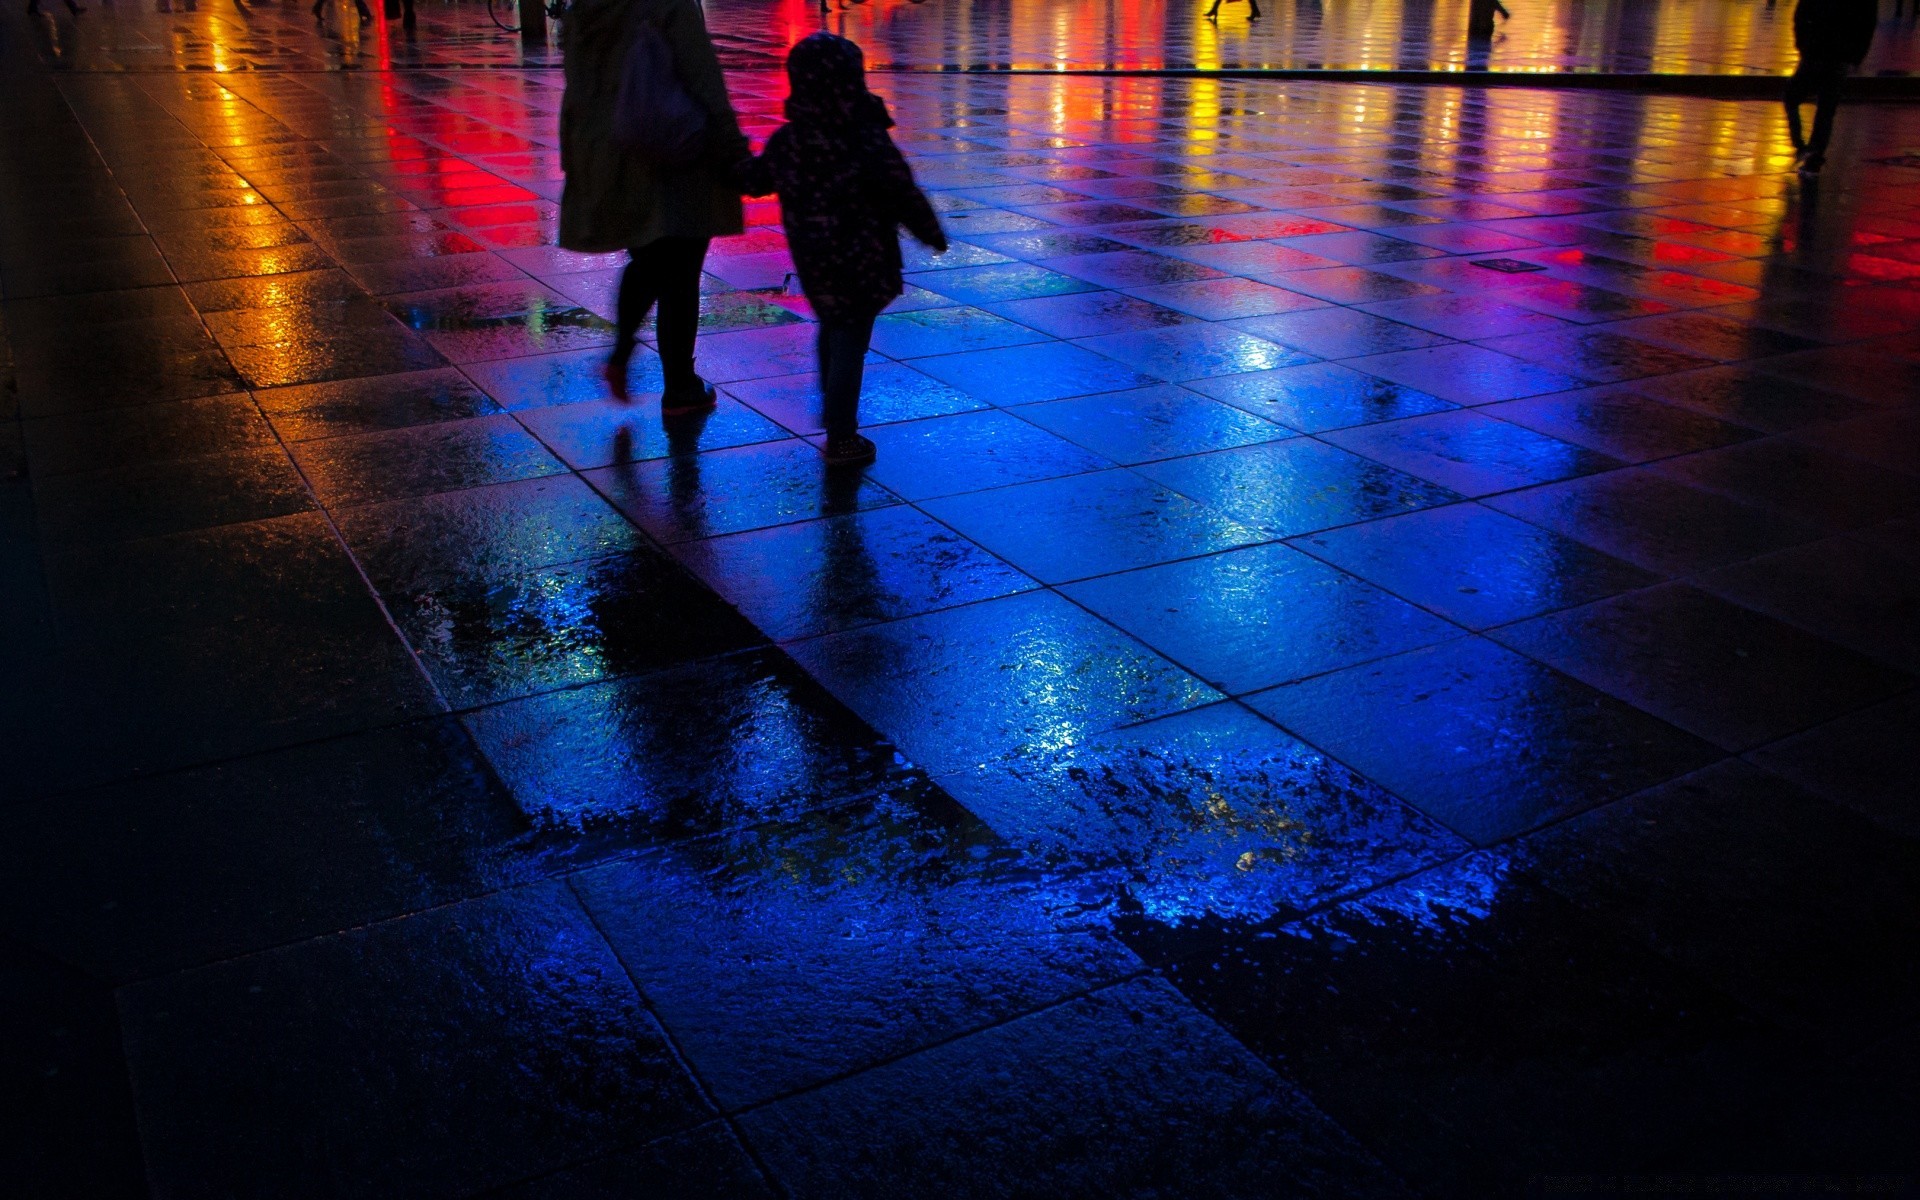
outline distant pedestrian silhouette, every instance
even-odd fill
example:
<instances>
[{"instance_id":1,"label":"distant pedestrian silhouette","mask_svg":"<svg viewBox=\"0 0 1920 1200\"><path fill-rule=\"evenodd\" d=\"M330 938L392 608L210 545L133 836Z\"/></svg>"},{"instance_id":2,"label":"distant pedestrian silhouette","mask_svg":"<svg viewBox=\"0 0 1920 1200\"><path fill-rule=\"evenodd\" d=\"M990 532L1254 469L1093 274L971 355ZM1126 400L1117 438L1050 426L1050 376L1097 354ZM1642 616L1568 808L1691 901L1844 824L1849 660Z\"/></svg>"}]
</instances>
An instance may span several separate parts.
<instances>
[{"instance_id":1,"label":"distant pedestrian silhouette","mask_svg":"<svg viewBox=\"0 0 1920 1200\"><path fill-rule=\"evenodd\" d=\"M1214 0L1212 5L1205 14L1206 18L1212 20L1217 19L1222 2L1232 2L1232 0ZM1250 7L1249 20L1257 20L1261 18L1262 14L1257 0L1248 0Z\"/></svg>"},{"instance_id":2,"label":"distant pedestrian silhouette","mask_svg":"<svg viewBox=\"0 0 1920 1200\"><path fill-rule=\"evenodd\" d=\"M1467 30L1469 40L1482 39L1490 40L1495 30L1495 15L1504 20L1510 18L1510 13L1499 0L1470 0Z\"/></svg>"},{"instance_id":3,"label":"distant pedestrian silhouette","mask_svg":"<svg viewBox=\"0 0 1920 1200\"><path fill-rule=\"evenodd\" d=\"M1804 175L1815 175L1823 168L1843 85L1850 72L1862 62L1870 48L1878 20L1878 0L1799 0L1794 13L1794 34L1800 62L1788 83L1785 100L1790 136ZM1811 95L1817 103L1811 139L1803 137L1800 108Z\"/></svg>"}]
</instances>

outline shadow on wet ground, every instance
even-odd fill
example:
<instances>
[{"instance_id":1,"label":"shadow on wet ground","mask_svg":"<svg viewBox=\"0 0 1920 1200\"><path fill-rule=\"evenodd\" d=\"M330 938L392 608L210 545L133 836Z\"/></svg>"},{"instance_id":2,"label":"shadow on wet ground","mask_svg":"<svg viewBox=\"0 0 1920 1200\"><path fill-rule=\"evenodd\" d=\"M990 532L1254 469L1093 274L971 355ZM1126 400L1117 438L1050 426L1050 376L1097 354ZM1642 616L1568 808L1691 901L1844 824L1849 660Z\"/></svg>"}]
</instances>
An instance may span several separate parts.
<instances>
[{"instance_id":1,"label":"shadow on wet ground","mask_svg":"<svg viewBox=\"0 0 1920 1200\"><path fill-rule=\"evenodd\" d=\"M0 855L10 1177L33 1195L1485 1196L1633 1186L1644 1176L1900 1189L1913 1174L1920 823L1912 755L1920 600L1920 111L1850 105L1824 179L1796 181L1774 105L1621 94L1127 78L879 77L955 244L940 258L909 249L909 291L877 325L863 411L880 458L863 474L821 469L808 314L769 203L708 260L700 367L723 391L712 415L663 421L657 358L635 354L633 406L609 401L600 378L618 258L555 250L557 76L461 8L426 3L413 49L287 8L0 20L9 136L0 145L0 308L7 362L0 501L8 783ZM876 43L971 55L964 7L836 14ZM816 17L787 6L736 31L733 62L752 68ZM731 81L751 134L778 120L782 79L744 68ZM1729 35L1702 62L1763 65Z\"/></svg>"}]
</instances>

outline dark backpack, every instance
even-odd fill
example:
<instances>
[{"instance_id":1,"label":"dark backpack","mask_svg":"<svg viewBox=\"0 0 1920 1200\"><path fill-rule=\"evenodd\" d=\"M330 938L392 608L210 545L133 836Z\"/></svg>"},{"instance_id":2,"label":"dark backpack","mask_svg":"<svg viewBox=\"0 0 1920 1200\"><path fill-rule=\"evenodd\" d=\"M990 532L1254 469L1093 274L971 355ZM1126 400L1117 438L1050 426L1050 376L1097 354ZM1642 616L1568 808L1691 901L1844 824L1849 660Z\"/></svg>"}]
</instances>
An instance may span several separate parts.
<instances>
[{"instance_id":1,"label":"dark backpack","mask_svg":"<svg viewBox=\"0 0 1920 1200\"><path fill-rule=\"evenodd\" d=\"M641 24L623 63L613 117L613 135L617 142L636 155L666 166L685 166L698 158L704 147L707 118L704 108L690 95L676 72L669 44L653 24Z\"/></svg>"}]
</instances>

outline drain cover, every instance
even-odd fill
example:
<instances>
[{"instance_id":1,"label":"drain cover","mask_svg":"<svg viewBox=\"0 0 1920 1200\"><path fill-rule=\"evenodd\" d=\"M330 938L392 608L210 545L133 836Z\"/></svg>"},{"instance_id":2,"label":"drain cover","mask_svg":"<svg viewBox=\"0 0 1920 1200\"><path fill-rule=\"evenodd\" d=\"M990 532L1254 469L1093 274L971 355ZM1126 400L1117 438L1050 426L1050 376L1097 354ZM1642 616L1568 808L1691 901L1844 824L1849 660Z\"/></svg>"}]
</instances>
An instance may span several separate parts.
<instances>
[{"instance_id":1,"label":"drain cover","mask_svg":"<svg viewBox=\"0 0 1920 1200\"><path fill-rule=\"evenodd\" d=\"M1504 257L1484 260L1472 260L1472 265L1504 273L1524 273L1546 270L1542 265Z\"/></svg>"}]
</instances>

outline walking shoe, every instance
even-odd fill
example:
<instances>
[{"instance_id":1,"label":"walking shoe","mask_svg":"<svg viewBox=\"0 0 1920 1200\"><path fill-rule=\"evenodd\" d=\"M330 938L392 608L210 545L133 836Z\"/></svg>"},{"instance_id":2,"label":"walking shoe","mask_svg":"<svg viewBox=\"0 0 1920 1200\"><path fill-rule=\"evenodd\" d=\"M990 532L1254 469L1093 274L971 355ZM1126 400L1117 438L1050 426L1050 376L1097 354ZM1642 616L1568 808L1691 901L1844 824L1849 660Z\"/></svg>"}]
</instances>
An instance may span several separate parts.
<instances>
[{"instance_id":1,"label":"walking shoe","mask_svg":"<svg viewBox=\"0 0 1920 1200\"><path fill-rule=\"evenodd\" d=\"M715 387L696 375L693 383L679 388L668 388L661 397L661 412L664 417L678 417L711 411L716 407L717 397Z\"/></svg>"},{"instance_id":2,"label":"walking shoe","mask_svg":"<svg viewBox=\"0 0 1920 1200\"><path fill-rule=\"evenodd\" d=\"M874 442L856 433L827 439L823 452L828 466L864 465L874 461L878 452Z\"/></svg>"}]
</instances>

